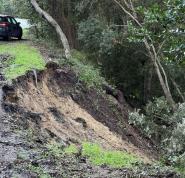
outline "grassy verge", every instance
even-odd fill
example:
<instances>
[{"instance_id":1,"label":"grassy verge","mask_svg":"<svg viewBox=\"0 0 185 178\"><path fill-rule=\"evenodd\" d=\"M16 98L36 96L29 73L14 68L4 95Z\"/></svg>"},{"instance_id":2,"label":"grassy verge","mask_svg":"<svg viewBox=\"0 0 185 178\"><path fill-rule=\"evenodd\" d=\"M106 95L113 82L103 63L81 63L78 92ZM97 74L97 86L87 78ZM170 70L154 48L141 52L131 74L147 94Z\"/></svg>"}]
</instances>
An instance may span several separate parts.
<instances>
[{"instance_id":1,"label":"grassy verge","mask_svg":"<svg viewBox=\"0 0 185 178\"><path fill-rule=\"evenodd\" d=\"M5 77L8 79L12 79L17 77L18 76L25 74L26 71L34 69L40 69L38 70L44 69L45 63L41 55L37 49L33 47L28 44L18 43L13 43L9 44L6 44L0 45L0 54L9 54L12 56L13 56L10 60L6 61L6 66L4 70Z\"/></svg>"}]
</instances>

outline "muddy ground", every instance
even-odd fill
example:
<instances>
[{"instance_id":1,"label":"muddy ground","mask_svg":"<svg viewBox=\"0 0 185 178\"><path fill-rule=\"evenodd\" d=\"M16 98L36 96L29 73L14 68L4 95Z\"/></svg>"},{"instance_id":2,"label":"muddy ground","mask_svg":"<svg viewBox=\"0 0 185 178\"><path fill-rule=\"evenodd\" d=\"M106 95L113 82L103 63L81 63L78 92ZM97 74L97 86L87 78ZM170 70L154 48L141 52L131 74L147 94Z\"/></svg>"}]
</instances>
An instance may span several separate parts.
<instances>
[{"instance_id":1,"label":"muddy ground","mask_svg":"<svg viewBox=\"0 0 185 178\"><path fill-rule=\"evenodd\" d=\"M122 169L115 169L105 166L94 166L85 158L79 154L73 155L64 155L59 157L50 150L47 145L53 143L59 143L62 149L71 143L79 145L82 141L87 140L93 142L97 142L105 148L109 149L124 150L132 153L142 158L146 164L157 158L157 152L153 144L149 139L143 138L141 134L134 128L127 123L127 108L120 107L118 102L113 98L105 94L99 94L96 90L85 88L83 84L79 82L75 73L67 66L62 68L55 63L48 63L46 70L38 72L36 77L32 71L23 76L19 77L10 84L5 84L4 78L1 74L0 91L0 100L1 104L0 111L0 178L35 178L39 177L72 178L72 177L79 178L111 178L134 177L180 177L171 171L160 171L159 168L152 170L149 165L144 168L136 170Z\"/></svg>"}]
</instances>

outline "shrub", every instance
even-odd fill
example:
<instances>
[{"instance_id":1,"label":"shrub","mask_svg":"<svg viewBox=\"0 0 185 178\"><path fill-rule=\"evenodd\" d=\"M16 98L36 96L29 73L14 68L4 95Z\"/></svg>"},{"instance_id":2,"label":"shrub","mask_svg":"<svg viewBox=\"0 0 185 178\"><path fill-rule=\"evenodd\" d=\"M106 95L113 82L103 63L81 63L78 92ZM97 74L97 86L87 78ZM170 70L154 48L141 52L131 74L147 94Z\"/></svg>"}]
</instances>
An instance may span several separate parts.
<instances>
[{"instance_id":1,"label":"shrub","mask_svg":"<svg viewBox=\"0 0 185 178\"><path fill-rule=\"evenodd\" d=\"M175 113L171 113L171 111L165 99L163 98L159 98L152 101L154 102L149 102L147 106L146 105L145 116L144 114L140 114L139 111L134 112L129 114L129 122L137 126L142 130L144 134L158 142L158 143L163 149L167 154L167 160L171 162L177 169L178 170L183 173L185 173L184 164L185 166L185 103L179 104L177 111Z\"/></svg>"},{"instance_id":2,"label":"shrub","mask_svg":"<svg viewBox=\"0 0 185 178\"><path fill-rule=\"evenodd\" d=\"M78 149L76 145L72 144L70 146L64 149L64 152L67 154L71 154L78 153Z\"/></svg>"},{"instance_id":3,"label":"shrub","mask_svg":"<svg viewBox=\"0 0 185 178\"><path fill-rule=\"evenodd\" d=\"M141 114L140 115L139 110L135 112L129 114L129 122L137 126L142 130L144 134L153 139L163 146L167 146L168 153L169 152L180 152L185 151L185 103L180 104L176 112L172 113L170 108L166 101L163 97L161 98L156 98L153 102L149 102L146 107L145 110L145 114Z\"/></svg>"},{"instance_id":4,"label":"shrub","mask_svg":"<svg viewBox=\"0 0 185 178\"><path fill-rule=\"evenodd\" d=\"M78 27L78 38L79 40L82 44L84 49L89 52L92 53L96 53L99 49L99 45L102 39L102 33L105 27L105 26L99 19L99 18L94 17L90 17L85 21L81 22Z\"/></svg>"},{"instance_id":5,"label":"shrub","mask_svg":"<svg viewBox=\"0 0 185 178\"><path fill-rule=\"evenodd\" d=\"M173 153L181 153L179 154L185 153L185 103L181 103L183 104L180 104L176 112L172 115L171 120L175 121L174 122L174 127L172 131L171 129L171 137L167 139L168 147L168 152Z\"/></svg>"},{"instance_id":6,"label":"shrub","mask_svg":"<svg viewBox=\"0 0 185 178\"><path fill-rule=\"evenodd\" d=\"M80 81L81 81L89 88L93 87L97 89L97 90L101 90L102 84L106 82L104 78L102 76L99 68L96 67L96 68L85 59L85 55L79 52L75 51L76 52L72 54L75 55L70 59L66 61L67 60L62 61L61 59L60 63L61 65L66 64L71 66L73 70L77 73L78 76Z\"/></svg>"},{"instance_id":7,"label":"shrub","mask_svg":"<svg viewBox=\"0 0 185 178\"><path fill-rule=\"evenodd\" d=\"M63 155L64 151L64 146L61 144L55 142L53 143L48 143L46 146L48 150L48 154L47 152L48 155L52 155L56 157L61 157Z\"/></svg>"},{"instance_id":8,"label":"shrub","mask_svg":"<svg viewBox=\"0 0 185 178\"><path fill-rule=\"evenodd\" d=\"M137 126L142 130L145 135L151 138L157 142L155 143L162 144L163 141L171 135L171 128L173 125L173 120L170 118L172 114L171 110L164 97L160 97L162 98L156 98L153 102L149 102L146 107L145 110L145 116L144 114L140 114L139 111L134 112L129 114L129 122Z\"/></svg>"}]
</instances>

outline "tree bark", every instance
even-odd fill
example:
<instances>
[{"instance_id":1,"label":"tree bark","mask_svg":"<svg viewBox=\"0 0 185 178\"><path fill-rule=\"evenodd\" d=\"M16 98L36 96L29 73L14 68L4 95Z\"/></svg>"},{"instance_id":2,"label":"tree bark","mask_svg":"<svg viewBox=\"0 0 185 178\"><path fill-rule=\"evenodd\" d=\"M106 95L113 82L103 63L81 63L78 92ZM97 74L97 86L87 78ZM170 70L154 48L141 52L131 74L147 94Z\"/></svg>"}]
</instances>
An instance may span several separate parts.
<instances>
[{"instance_id":1,"label":"tree bark","mask_svg":"<svg viewBox=\"0 0 185 178\"><path fill-rule=\"evenodd\" d=\"M183 102L185 102L185 98L183 94L180 89L180 88L176 82L172 77L171 79L172 83L177 91L177 92L181 98Z\"/></svg>"},{"instance_id":2,"label":"tree bark","mask_svg":"<svg viewBox=\"0 0 185 178\"><path fill-rule=\"evenodd\" d=\"M65 54L65 56L68 60L71 56L71 55L69 43L67 38L62 29L56 21L52 16L42 9L40 7L36 0L31 0L31 4L32 4L36 12L48 21L48 23L54 27L56 31L59 36L64 48Z\"/></svg>"},{"instance_id":3,"label":"tree bark","mask_svg":"<svg viewBox=\"0 0 185 178\"><path fill-rule=\"evenodd\" d=\"M147 69L148 69L145 74L144 81L144 102L147 103L150 99L151 94L152 82L153 75L154 71L153 64L152 65L151 61L148 61L146 65Z\"/></svg>"},{"instance_id":4,"label":"tree bark","mask_svg":"<svg viewBox=\"0 0 185 178\"><path fill-rule=\"evenodd\" d=\"M171 107L173 110L174 112L177 108L176 107L175 101L174 101L170 91L168 83L167 76L159 60L155 51L155 46L154 48L153 44L149 44L147 40L145 38L144 43L150 57L152 63L153 63L155 71L156 71L160 84L163 90L165 96L168 103ZM165 79L163 77L160 70L161 69L164 75ZM151 47L152 45L152 49Z\"/></svg>"}]
</instances>

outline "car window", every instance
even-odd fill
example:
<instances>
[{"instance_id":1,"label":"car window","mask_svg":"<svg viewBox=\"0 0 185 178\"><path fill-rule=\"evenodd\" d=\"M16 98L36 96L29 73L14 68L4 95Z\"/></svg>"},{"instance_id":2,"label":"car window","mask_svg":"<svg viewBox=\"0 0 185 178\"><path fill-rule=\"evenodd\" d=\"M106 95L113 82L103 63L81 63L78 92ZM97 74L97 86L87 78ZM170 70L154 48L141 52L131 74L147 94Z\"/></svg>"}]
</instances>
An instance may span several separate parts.
<instances>
[{"instance_id":1,"label":"car window","mask_svg":"<svg viewBox=\"0 0 185 178\"><path fill-rule=\"evenodd\" d=\"M13 24L17 24L17 21L13 18L11 18L11 20Z\"/></svg>"},{"instance_id":2,"label":"car window","mask_svg":"<svg viewBox=\"0 0 185 178\"><path fill-rule=\"evenodd\" d=\"M0 22L6 22L7 21L6 18L2 17L0 17Z\"/></svg>"},{"instance_id":3,"label":"car window","mask_svg":"<svg viewBox=\"0 0 185 178\"><path fill-rule=\"evenodd\" d=\"M9 17L7 17L7 21L10 23L12 23L11 18Z\"/></svg>"}]
</instances>

